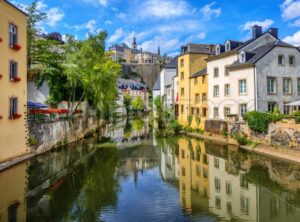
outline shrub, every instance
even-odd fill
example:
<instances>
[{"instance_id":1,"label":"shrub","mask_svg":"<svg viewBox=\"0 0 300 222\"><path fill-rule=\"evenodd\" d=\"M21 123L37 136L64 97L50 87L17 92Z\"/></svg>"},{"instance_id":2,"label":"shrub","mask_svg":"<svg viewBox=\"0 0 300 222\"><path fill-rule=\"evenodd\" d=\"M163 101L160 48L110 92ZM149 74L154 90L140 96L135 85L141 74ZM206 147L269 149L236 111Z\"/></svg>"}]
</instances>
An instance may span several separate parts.
<instances>
[{"instance_id":1,"label":"shrub","mask_svg":"<svg viewBox=\"0 0 300 222\"><path fill-rule=\"evenodd\" d=\"M196 116L195 119L197 126L198 129L201 122L201 117L200 116Z\"/></svg>"},{"instance_id":2,"label":"shrub","mask_svg":"<svg viewBox=\"0 0 300 222\"><path fill-rule=\"evenodd\" d=\"M268 130L269 124L273 122L275 122L281 119L282 117L282 115L270 113L265 113L254 111L250 112L248 112L244 115L243 119L247 122L248 125L251 130L257 133L266 133Z\"/></svg>"},{"instance_id":3,"label":"shrub","mask_svg":"<svg viewBox=\"0 0 300 222\"><path fill-rule=\"evenodd\" d=\"M246 145L251 143L250 139L249 141L248 139L245 135L237 133L235 133L234 135L233 133L233 138L237 141L239 145Z\"/></svg>"},{"instance_id":4,"label":"shrub","mask_svg":"<svg viewBox=\"0 0 300 222\"><path fill-rule=\"evenodd\" d=\"M300 111L296 112L292 115L295 117L296 124L297 122L299 125L300 121Z\"/></svg>"},{"instance_id":5,"label":"shrub","mask_svg":"<svg viewBox=\"0 0 300 222\"><path fill-rule=\"evenodd\" d=\"M188 115L187 117L188 125L190 128L192 123L193 117L192 115L191 115Z\"/></svg>"},{"instance_id":6,"label":"shrub","mask_svg":"<svg viewBox=\"0 0 300 222\"><path fill-rule=\"evenodd\" d=\"M28 144L31 146L33 146L37 144L38 143L36 138L34 136L30 136L28 139Z\"/></svg>"}]
</instances>

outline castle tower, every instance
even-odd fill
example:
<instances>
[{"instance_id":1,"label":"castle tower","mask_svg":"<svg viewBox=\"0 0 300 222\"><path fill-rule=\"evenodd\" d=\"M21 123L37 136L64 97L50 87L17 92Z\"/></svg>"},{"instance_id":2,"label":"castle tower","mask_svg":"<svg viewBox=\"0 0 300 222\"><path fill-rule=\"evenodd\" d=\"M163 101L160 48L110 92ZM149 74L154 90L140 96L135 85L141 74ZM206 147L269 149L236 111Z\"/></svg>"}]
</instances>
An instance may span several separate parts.
<instances>
[{"instance_id":1,"label":"castle tower","mask_svg":"<svg viewBox=\"0 0 300 222\"><path fill-rule=\"evenodd\" d=\"M158 53L157 53L160 57L160 46L158 46Z\"/></svg>"},{"instance_id":2,"label":"castle tower","mask_svg":"<svg viewBox=\"0 0 300 222\"><path fill-rule=\"evenodd\" d=\"M134 36L132 44L132 49L137 49L137 47L136 38Z\"/></svg>"}]
</instances>

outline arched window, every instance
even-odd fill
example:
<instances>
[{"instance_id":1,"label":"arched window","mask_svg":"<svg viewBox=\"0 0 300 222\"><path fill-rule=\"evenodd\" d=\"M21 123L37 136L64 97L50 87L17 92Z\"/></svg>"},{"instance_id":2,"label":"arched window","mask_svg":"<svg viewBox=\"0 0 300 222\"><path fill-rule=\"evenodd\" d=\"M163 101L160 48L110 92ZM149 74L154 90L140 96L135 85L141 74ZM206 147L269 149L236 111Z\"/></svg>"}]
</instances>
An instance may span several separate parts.
<instances>
[{"instance_id":1,"label":"arched window","mask_svg":"<svg viewBox=\"0 0 300 222\"><path fill-rule=\"evenodd\" d=\"M227 52L231 50L231 48L230 41L227 41L225 45L225 51Z\"/></svg>"}]
</instances>

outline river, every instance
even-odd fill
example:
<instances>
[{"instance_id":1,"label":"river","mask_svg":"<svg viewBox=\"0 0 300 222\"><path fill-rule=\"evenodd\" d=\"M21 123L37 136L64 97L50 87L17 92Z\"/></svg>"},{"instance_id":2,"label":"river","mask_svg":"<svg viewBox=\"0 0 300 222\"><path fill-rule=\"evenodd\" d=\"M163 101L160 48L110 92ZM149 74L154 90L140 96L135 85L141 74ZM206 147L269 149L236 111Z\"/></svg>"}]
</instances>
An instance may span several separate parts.
<instances>
[{"instance_id":1,"label":"river","mask_svg":"<svg viewBox=\"0 0 300 222\"><path fill-rule=\"evenodd\" d=\"M26 221L30 222L53 221L145 221L263 221L300 221L300 166L298 165L239 150L235 147L219 144L182 136L162 138L156 136L149 124L148 118L142 119L120 120L107 126L100 131L103 136L88 138L20 164L0 173L0 222Z\"/></svg>"}]
</instances>

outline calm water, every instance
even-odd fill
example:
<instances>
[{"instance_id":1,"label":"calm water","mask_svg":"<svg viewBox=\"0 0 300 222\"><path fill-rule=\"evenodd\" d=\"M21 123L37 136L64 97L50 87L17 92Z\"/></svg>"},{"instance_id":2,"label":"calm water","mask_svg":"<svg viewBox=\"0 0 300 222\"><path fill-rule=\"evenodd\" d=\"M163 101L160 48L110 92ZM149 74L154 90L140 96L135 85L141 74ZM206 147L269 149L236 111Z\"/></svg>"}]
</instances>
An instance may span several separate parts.
<instances>
[{"instance_id":1,"label":"calm water","mask_svg":"<svg viewBox=\"0 0 300 222\"><path fill-rule=\"evenodd\" d=\"M90 138L27 162L0 173L0 221L85 221L89 222L98 221L251 221L300 221L300 166L249 153L238 151L236 147L230 147L185 137L171 138L158 138L153 136L149 129L147 119L141 120L137 119L128 122L124 120L108 126L102 132L107 138Z\"/></svg>"}]
</instances>

